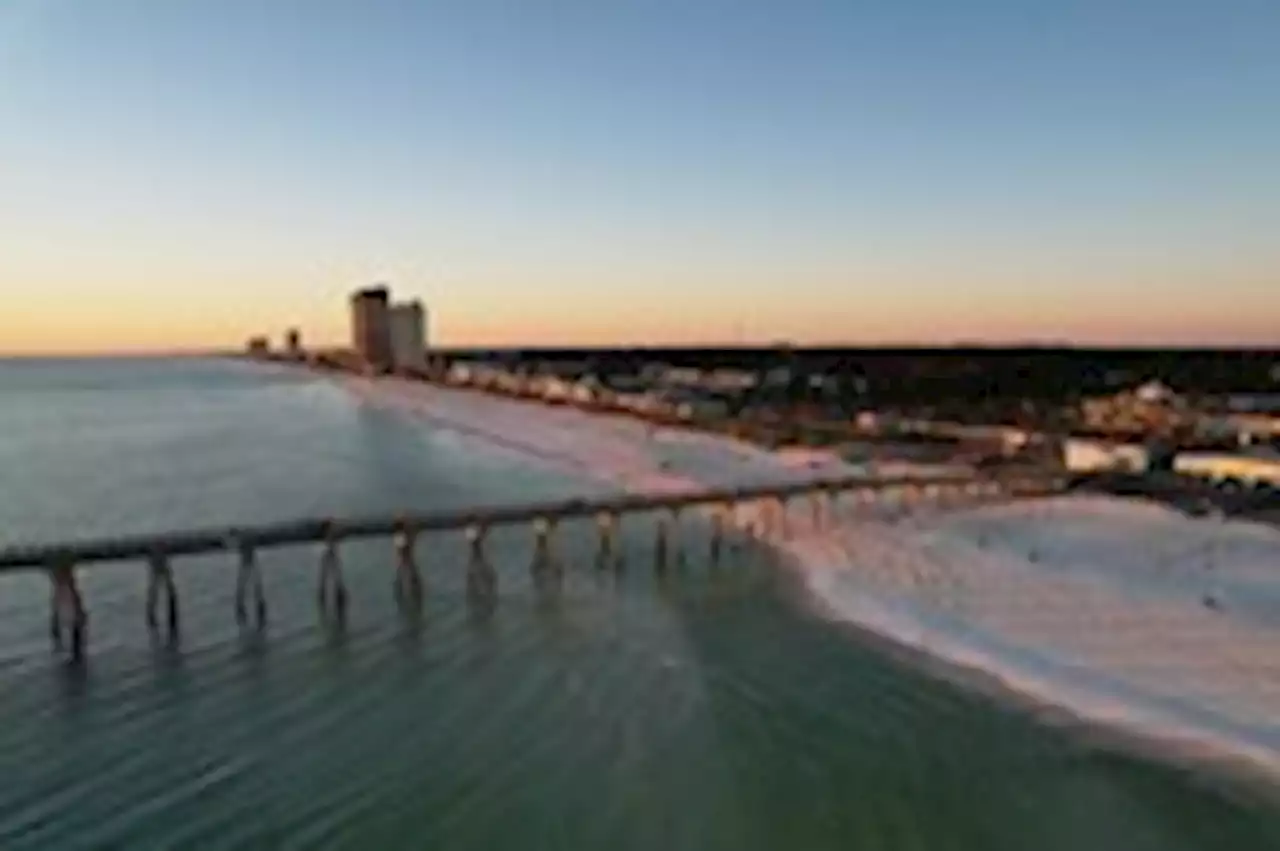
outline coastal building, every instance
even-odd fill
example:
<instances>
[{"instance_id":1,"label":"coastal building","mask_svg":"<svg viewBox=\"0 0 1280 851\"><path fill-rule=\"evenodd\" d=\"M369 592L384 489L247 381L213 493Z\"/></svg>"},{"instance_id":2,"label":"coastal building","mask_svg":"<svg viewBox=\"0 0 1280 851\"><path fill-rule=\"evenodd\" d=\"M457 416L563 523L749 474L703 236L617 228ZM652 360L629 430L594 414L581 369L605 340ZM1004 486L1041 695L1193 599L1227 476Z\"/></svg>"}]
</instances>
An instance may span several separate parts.
<instances>
[{"instance_id":1,"label":"coastal building","mask_svg":"<svg viewBox=\"0 0 1280 851\"><path fill-rule=\"evenodd\" d=\"M302 359L304 355L301 338L301 334L299 330L295 328L290 328L285 335L285 352L288 357L295 359Z\"/></svg>"},{"instance_id":2,"label":"coastal building","mask_svg":"<svg viewBox=\"0 0 1280 851\"><path fill-rule=\"evenodd\" d=\"M414 301L391 305L388 316L390 361L395 368L422 369L425 364L427 342L426 337L426 312L421 302Z\"/></svg>"},{"instance_id":3,"label":"coastal building","mask_svg":"<svg viewBox=\"0 0 1280 851\"><path fill-rule=\"evenodd\" d=\"M249 339L246 344L246 351L250 356L260 357L268 355L270 351L269 343L266 337L256 336Z\"/></svg>"},{"instance_id":4,"label":"coastal building","mask_svg":"<svg viewBox=\"0 0 1280 851\"><path fill-rule=\"evenodd\" d=\"M1081 408L1081 422L1085 429L1099 433L1128 435L1167 434L1186 426L1195 418L1185 399L1172 391L1161 382L1152 380L1132 389L1109 396L1084 399Z\"/></svg>"},{"instance_id":5,"label":"coastal building","mask_svg":"<svg viewBox=\"0 0 1280 851\"><path fill-rule=\"evenodd\" d=\"M352 347L356 354L367 366L377 369L389 368L393 364L391 341L389 294L386 287L379 286L360 290L351 296Z\"/></svg>"},{"instance_id":6,"label":"coastal building","mask_svg":"<svg viewBox=\"0 0 1280 851\"><path fill-rule=\"evenodd\" d=\"M1244 446L1269 443L1280 440L1280 415L1264 413L1231 413L1227 414L1205 414L1197 424L1197 434L1207 440Z\"/></svg>"},{"instance_id":7,"label":"coastal building","mask_svg":"<svg viewBox=\"0 0 1280 851\"><path fill-rule=\"evenodd\" d=\"M1173 469L1183 475L1206 479L1216 482L1231 482L1250 487L1267 486L1280 488L1280 453L1264 450L1242 450L1235 452L1182 452L1177 454L1173 462Z\"/></svg>"},{"instance_id":8,"label":"coastal building","mask_svg":"<svg viewBox=\"0 0 1280 851\"><path fill-rule=\"evenodd\" d=\"M1068 471L1076 473L1141 473L1147 469L1150 462L1148 449L1142 445L1073 438L1068 438L1063 443L1063 464Z\"/></svg>"}]
</instances>

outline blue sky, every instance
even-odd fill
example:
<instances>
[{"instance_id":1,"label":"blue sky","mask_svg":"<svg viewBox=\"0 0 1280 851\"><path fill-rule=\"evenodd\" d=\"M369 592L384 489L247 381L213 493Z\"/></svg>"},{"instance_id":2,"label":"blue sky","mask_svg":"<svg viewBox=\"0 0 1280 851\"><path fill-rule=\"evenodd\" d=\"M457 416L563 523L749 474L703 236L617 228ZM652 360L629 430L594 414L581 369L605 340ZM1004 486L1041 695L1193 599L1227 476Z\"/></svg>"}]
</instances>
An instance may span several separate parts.
<instances>
[{"instance_id":1,"label":"blue sky","mask_svg":"<svg viewBox=\"0 0 1280 851\"><path fill-rule=\"evenodd\" d=\"M449 343L616 342L749 339L845 342L1058 339L1093 341L1269 342L1280 327L1280 4L1270 0L1082 0L1070 3L693 0L394 2L390 0L0 0L0 350L177 348L239 343L244 335L299 324L312 340L342 340L346 292L378 278L429 302L436 336Z\"/></svg>"}]
</instances>

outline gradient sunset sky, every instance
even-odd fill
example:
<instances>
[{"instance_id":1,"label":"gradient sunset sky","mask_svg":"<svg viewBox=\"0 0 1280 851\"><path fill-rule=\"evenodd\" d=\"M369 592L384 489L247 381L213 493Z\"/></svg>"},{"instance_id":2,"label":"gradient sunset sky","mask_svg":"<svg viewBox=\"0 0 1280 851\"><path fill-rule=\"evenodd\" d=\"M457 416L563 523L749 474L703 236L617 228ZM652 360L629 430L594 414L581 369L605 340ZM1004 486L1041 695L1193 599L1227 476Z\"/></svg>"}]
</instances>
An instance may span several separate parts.
<instances>
[{"instance_id":1,"label":"gradient sunset sky","mask_svg":"<svg viewBox=\"0 0 1280 851\"><path fill-rule=\"evenodd\" d=\"M312 342L345 341L347 292L379 279L429 303L436 338L454 344L771 341L850 343L1057 340L1092 342L1280 343L1280 1L1258 0L403 0L0 0L0 352L105 351L238 346L248 334L299 325Z\"/></svg>"}]
</instances>

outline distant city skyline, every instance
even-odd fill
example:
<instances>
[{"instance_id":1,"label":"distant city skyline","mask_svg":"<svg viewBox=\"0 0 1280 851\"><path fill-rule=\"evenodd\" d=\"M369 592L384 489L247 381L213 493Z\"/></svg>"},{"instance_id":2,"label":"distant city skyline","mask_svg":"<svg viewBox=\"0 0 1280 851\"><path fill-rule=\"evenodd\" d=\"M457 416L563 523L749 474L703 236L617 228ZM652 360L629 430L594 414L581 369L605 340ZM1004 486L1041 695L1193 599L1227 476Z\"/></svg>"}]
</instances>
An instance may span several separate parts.
<instances>
[{"instance_id":1,"label":"distant city skyline","mask_svg":"<svg viewBox=\"0 0 1280 851\"><path fill-rule=\"evenodd\" d=\"M248 336L298 327L309 346L342 345L348 338L347 295L376 280L430 306L433 343L478 346L730 343L877 344L1018 343L1280 345L1280 4L1263 0L1092 0L1035 7L1001 0L896 4L831 0L676 0L602 2L255 0L5 1L0 14L0 354L91 353L240 349Z\"/></svg>"}]
</instances>

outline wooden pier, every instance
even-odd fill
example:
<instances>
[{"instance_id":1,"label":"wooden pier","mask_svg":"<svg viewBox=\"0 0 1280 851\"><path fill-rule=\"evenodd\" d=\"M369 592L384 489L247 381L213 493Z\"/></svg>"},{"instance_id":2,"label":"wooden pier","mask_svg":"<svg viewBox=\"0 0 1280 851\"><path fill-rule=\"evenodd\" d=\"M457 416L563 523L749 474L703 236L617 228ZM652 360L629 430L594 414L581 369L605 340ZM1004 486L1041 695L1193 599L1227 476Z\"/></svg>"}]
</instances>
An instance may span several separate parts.
<instances>
[{"instance_id":1,"label":"wooden pier","mask_svg":"<svg viewBox=\"0 0 1280 851\"><path fill-rule=\"evenodd\" d=\"M154 630L160 627L156 608L164 597L170 635L178 633L178 595L171 568L173 558L226 552L237 558L236 617L242 625L254 620L260 629L267 623L266 601L256 555L260 549L322 543L318 596L321 613L343 620L348 602L338 553L342 541L391 536L395 539L395 594L403 606L420 605L423 585L414 556L415 541L422 534L464 530L473 553L467 577L468 591L484 596L496 594L496 575L483 557L484 539L492 527L527 525L533 530L535 566L546 559L555 525L568 520L594 518L599 529L602 564L614 553L616 528L622 515L658 512L655 568L665 567L669 526L684 509L711 509L711 558L719 559L725 527L735 525L734 510L740 506L759 506L763 534L788 534L788 502L807 496L815 525L831 517L842 496L856 494L863 505L877 504L879 495L894 493L907 505L959 498L978 500L1030 497L1061 491L1067 484L1061 476L1048 474L978 478L970 476L913 477L847 476L728 488L505 505L360 518L315 518L247 527L196 530L0 549L0 572L46 571L53 583L51 634L58 645L68 636L73 660L83 656L88 616L76 580L76 570L95 563L139 561L149 566L145 619Z\"/></svg>"}]
</instances>

